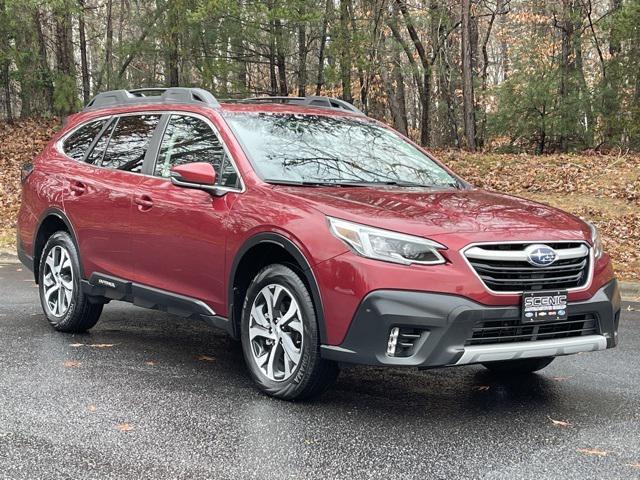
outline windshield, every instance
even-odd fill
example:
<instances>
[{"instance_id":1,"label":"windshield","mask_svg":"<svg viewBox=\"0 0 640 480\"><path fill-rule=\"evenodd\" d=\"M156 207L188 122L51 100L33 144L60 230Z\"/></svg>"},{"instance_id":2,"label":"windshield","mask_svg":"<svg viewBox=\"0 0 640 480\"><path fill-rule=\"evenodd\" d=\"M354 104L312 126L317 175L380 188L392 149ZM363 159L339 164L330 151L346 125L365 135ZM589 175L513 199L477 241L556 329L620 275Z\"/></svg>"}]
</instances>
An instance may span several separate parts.
<instances>
[{"instance_id":1,"label":"windshield","mask_svg":"<svg viewBox=\"0 0 640 480\"><path fill-rule=\"evenodd\" d=\"M327 184L355 185L360 184L380 184L429 187L458 186L458 180L419 150L391 131L366 120L347 117L333 117L313 115L231 112L225 118L239 139L258 173L265 181L274 183Z\"/></svg>"}]
</instances>

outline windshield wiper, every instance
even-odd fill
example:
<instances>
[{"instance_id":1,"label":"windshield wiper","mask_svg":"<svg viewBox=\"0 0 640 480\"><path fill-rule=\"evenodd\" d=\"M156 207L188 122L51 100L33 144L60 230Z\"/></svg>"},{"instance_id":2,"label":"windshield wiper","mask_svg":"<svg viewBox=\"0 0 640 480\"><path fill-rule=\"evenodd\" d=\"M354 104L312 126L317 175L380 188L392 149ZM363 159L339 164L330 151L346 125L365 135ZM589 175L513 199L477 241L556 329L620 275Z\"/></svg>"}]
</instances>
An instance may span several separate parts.
<instances>
[{"instance_id":1,"label":"windshield wiper","mask_svg":"<svg viewBox=\"0 0 640 480\"><path fill-rule=\"evenodd\" d=\"M269 179L265 179L264 181L270 184L278 185L297 186L329 186L333 187L348 186L359 186L357 185L347 185L341 182L334 182L326 181L328 182L316 181L301 181L291 180Z\"/></svg>"},{"instance_id":2,"label":"windshield wiper","mask_svg":"<svg viewBox=\"0 0 640 480\"><path fill-rule=\"evenodd\" d=\"M417 183L393 180L371 181L340 181L336 182L328 181L305 181L291 180L269 179L265 179L265 182L277 185L304 186L323 186L336 187L360 187L383 186L415 187L422 188L437 188L441 185L428 185ZM451 182L444 185L445 186L461 189L462 185L458 182Z\"/></svg>"}]
</instances>

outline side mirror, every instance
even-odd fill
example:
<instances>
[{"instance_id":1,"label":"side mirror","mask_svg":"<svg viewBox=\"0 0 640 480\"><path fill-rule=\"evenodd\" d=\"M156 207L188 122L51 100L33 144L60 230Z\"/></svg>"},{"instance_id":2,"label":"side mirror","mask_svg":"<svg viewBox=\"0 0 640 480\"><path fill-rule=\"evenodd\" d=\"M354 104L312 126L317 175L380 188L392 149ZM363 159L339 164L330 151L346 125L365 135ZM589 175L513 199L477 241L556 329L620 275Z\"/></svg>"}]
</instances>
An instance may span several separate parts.
<instances>
[{"instance_id":1,"label":"side mirror","mask_svg":"<svg viewBox=\"0 0 640 480\"><path fill-rule=\"evenodd\" d=\"M216 186L216 173L212 165L206 162L197 162L176 166L171 168L170 173L170 177L171 181L174 185L186 188L201 189L215 194L219 191Z\"/></svg>"}]
</instances>

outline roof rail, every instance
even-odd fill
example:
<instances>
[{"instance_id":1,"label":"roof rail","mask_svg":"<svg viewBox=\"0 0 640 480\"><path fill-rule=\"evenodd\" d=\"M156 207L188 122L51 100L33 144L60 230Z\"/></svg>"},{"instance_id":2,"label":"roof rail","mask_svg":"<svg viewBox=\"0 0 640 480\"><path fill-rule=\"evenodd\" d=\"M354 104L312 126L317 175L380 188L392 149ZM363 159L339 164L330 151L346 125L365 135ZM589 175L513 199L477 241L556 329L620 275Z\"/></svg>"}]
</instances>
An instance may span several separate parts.
<instances>
[{"instance_id":1,"label":"roof rail","mask_svg":"<svg viewBox=\"0 0 640 480\"><path fill-rule=\"evenodd\" d=\"M85 106L84 110L138 104L158 103L161 104L176 103L185 104L204 104L211 107L220 107L217 99L209 92L203 89L197 88L169 87L171 88L145 88L130 90L117 90L104 92L99 94L95 97ZM155 93L155 95L145 95L145 93Z\"/></svg>"},{"instance_id":2,"label":"roof rail","mask_svg":"<svg viewBox=\"0 0 640 480\"><path fill-rule=\"evenodd\" d=\"M278 103L305 106L313 106L325 108L345 110L360 115L365 115L363 112L351 104L343 100L331 97L321 96L289 97L290 96L265 96L261 97L257 97L235 100L236 103Z\"/></svg>"}]
</instances>

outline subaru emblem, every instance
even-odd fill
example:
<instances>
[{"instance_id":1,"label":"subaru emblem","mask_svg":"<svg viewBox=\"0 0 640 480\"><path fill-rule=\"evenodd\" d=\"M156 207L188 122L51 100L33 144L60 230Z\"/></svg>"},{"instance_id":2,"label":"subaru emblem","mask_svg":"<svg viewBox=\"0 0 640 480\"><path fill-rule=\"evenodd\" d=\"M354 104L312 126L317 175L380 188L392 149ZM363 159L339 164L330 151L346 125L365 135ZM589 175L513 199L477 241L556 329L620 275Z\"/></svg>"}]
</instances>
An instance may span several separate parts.
<instances>
[{"instance_id":1,"label":"subaru emblem","mask_svg":"<svg viewBox=\"0 0 640 480\"><path fill-rule=\"evenodd\" d=\"M545 267L550 265L558 259L558 255L550 246L539 244L527 246L524 251L527 256L527 261L532 265L538 267Z\"/></svg>"}]
</instances>

